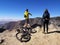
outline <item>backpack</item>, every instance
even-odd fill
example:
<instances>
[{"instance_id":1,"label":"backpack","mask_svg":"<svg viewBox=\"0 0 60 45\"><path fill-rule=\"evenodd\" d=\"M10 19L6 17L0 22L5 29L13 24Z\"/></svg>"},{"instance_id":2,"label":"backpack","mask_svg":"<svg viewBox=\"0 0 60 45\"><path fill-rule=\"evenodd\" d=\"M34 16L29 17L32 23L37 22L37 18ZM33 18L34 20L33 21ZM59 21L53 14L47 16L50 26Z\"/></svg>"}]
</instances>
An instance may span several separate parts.
<instances>
[{"instance_id":1,"label":"backpack","mask_svg":"<svg viewBox=\"0 0 60 45\"><path fill-rule=\"evenodd\" d=\"M27 18L28 17L28 13L29 12L25 11L24 16L24 18Z\"/></svg>"},{"instance_id":2,"label":"backpack","mask_svg":"<svg viewBox=\"0 0 60 45\"><path fill-rule=\"evenodd\" d=\"M28 16L24 15L24 19L25 18Z\"/></svg>"},{"instance_id":3,"label":"backpack","mask_svg":"<svg viewBox=\"0 0 60 45\"><path fill-rule=\"evenodd\" d=\"M49 13L45 13L43 16L43 18L49 18Z\"/></svg>"}]
</instances>

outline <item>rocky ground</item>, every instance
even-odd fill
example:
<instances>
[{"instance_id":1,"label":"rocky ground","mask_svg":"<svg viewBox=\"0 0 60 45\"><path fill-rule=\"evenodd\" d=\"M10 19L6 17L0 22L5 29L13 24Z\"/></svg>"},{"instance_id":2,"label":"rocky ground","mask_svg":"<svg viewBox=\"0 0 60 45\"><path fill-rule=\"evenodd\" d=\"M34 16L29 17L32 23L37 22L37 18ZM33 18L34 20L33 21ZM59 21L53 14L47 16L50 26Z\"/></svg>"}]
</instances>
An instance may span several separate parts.
<instances>
[{"instance_id":1,"label":"rocky ground","mask_svg":"<svg viewBox=\"0 0 60 45\"><path fill-rule=\"evenodd\" d=\"M37 32L33 34L31 34L32 36L31 35L31 40L28 42L20 42L20 41L16 39L16 33L17 33L16 29L14 29L11 31L9 31L7 30L2 33L0 33L0 41L0 45L60 45L60 27L56 26L52 24L50 24L49 27L49 33L47 34L41 33L43 32L43 28L37 27L35 29ZM4 41L1 42L2 39Z\"/></svg>"}]
</instances>

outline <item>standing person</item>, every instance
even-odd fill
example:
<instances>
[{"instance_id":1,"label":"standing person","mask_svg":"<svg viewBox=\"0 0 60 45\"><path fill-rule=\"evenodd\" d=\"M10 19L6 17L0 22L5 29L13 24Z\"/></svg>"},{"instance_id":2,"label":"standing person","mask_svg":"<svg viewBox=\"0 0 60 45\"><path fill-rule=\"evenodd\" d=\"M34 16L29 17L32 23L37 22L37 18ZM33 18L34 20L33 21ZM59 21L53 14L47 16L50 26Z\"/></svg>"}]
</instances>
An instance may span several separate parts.
<instances>
[{"instance_id":1,"label":"standing person","mask_svg":"<svg viewBox=\"0 0 60 45\"><path fill-rule=\"evenodd\" d=\"M43 29L44 27L43 33L45 33L45 28L47 29L46 32L48 33L48 26L50 18L50 13L49 15L48 9L46 9L43 15ZM46 26L47 27L45 27L45 26Z\"/></svg>"},{"instance_id":2,"label":"standing person","mask_svg":"<svg viewBox=\"0 0 60 45\"><path fill-rule=\"evenodd\" d=\"M27 8L24 13L25 23L24 27L27 27L29 23L29 15L33 16L32 15L31 12L30 14Z\"/></svg>"}]
</instances>

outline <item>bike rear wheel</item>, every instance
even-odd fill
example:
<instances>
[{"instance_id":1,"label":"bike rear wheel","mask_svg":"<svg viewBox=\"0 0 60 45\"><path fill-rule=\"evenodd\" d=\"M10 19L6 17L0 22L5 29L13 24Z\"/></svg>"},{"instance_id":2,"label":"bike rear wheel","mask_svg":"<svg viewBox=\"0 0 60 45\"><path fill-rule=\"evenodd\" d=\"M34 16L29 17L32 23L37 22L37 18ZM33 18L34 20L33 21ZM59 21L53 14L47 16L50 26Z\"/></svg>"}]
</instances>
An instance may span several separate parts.
<instances>
[{"instance_id":1,"label":"bike rear wheel","mask_svg":"<svg viewBox=\"0 0 60 45\"><path fill-rule=\"evenodd\" d=\"M25 37L27 36L23 37L19 40L22 42L28 42L31 38L31 36L29 36Z\"/></svg>"}]
</instances>

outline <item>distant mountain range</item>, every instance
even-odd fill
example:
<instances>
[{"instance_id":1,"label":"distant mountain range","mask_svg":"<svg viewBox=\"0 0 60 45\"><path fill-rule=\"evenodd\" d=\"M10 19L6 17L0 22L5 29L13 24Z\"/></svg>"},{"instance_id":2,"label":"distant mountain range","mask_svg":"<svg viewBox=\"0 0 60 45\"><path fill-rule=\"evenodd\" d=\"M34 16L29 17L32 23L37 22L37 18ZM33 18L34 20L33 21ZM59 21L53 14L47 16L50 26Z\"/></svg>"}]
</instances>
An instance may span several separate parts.
<instances>
[{"instance_id":1,"label":"distant mountain range","mask_svg":"<svg viewBox=\"0 0 60 45\"><path fill-rule=\"evenodd\" d=\"M4 24L9 22L11 21L0 21L0 24Z\"/></svg>"},{"instance_id":2,"label":"distant mountain range","mask_svg":"<svg viewBox=\"0 0 60 45\"><path fill-rule=\"evenodd\" d=\"M0 24L3 24L14 21L19 21L16 19L0 19Z\"/></svg>"},{"instance_id":3,"label":"distant mountain range","mask_svg":"<svg viewBox=\"0 0 60 45\"><path fill-rule=\"evenodd\" d=\"M1 21L0 23L0 27L4 26L3 27L9 30L15 29L19 28L23 26L25 22L25 20L20 20L22 21ZM30 18L29 22L30 20L30 25L33 26L31 25L37 24L42 25L42 18L38 17L36 18ZM50 21L51 22L55 23L56 25L60 25L60 17L52 17ZM2 25L2 24L3 24L4 25Z\"/></svg>"}]
</instances>

